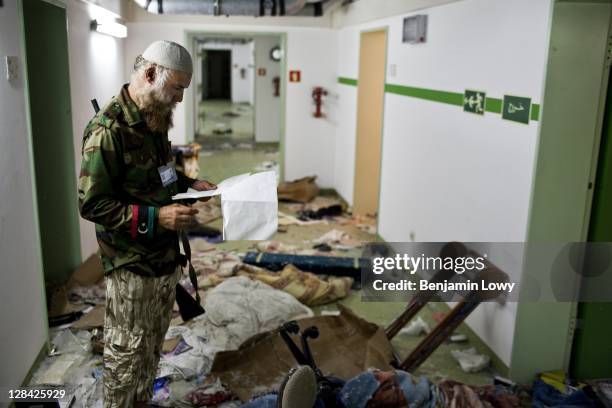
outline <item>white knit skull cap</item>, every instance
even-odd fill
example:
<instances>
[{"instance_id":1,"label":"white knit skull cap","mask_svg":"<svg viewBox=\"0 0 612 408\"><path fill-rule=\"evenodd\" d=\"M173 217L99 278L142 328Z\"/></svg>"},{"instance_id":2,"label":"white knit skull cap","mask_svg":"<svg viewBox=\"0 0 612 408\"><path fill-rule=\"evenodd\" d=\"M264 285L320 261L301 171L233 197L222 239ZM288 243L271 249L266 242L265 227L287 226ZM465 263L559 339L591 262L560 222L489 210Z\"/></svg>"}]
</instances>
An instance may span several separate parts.
<instances>
[{"instance_id":1,"label":"white knit skull cap","mask_svg":"<svg viewBox=\"0 0 612 408\"><path fill-rule=\"evenodd\" d=\"M192 59L188 51L182 46L172 41L160 40L161 41L156 41L149 45L142 55L144 59L166 68L191 74L193 70Z\"/></svg>"}]
</instances>

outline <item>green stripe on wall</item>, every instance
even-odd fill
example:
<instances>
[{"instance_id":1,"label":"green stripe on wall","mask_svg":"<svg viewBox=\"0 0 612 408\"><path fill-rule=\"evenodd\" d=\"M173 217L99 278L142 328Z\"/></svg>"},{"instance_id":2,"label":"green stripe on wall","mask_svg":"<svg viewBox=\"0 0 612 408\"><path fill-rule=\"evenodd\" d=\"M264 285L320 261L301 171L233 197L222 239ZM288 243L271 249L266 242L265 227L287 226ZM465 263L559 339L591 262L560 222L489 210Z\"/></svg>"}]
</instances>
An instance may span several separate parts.
<instances>
[{"instance_id":1,"label":"green stripe on wall","mask_svg":"<svg viewBox=\"0 0 612 408\"><path fill-rule=\"evenodd\" d=\"M405 96L413 97L425 100L459 106L463 106L463 93L450 92L423 88L410 87L394 84L385 84L385 92ZM489 112L498 114L502 114L502 99L487 97L485 109ZM540 114L540 105L533 103L531 109L531 121L538 121ZM342 77L338 77L338 83L346 85L355 86L359 85L357 79Z\"/></svg>"},{"instance_id":2,"label":"green stripe on wall","mask_svg":"<svg viewBox=\"0 0 612 408\"><path fill-rule=\"evenodd\" d=\"M358 82L356 79L354 79L343 77L338 77L338 82L342 84L348 85L357 86Z\"/></svg>"},{"instance_id":3,"label":"green stripe on wall","mask_svg":"<svg viewBox=\"0 0 612 408\"><path fill-rule=\"evenodd\" d=\"M488 112L501 114L502 110L502 100L497 98L486 97L486 101L485 106L485 110Z\"/></svg>"},{"instance_id":4,"label":"green stripe on wall","mask_svg":"<svg viewBox=\"0 0 612 408\"><path fill-rule=\"evenodd\" d=\"M533 121L537 121L539 120L540 110L540 105L538 104L532 104L531 111L531 120Z\"/></svg>"},{"instance_id":5,"label":"green stripe on wall","mask_svg":"<svg viewBox=\"0 0 612 408\"><path fill-rule=\"evenodd\" d=\"M463 94L456 93L422 88L418 88L392 84L385 84L385 90L386 92L400 95L413 97L426 100L443 103L460 106L463 106Z\"/></svg>"}]
</instances>

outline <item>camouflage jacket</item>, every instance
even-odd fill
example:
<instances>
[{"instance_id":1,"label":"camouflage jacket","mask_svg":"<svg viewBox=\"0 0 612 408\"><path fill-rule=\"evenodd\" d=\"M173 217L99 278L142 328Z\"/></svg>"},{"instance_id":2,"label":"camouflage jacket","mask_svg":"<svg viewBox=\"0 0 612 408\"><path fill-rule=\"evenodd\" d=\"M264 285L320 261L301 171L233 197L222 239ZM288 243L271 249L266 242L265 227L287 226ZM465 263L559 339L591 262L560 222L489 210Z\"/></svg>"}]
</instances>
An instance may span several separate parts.
<instances>
[{"instance_id":1,"label":"camouflage jacket","mask_svg":"<svg viewBox=\"0 0 612 408\"><path fill-rule=\"evenodd\" d=\"M125 85L118 95L96 114L85 129L82 150L82 162L78 190L80 212L82 217L95 223L97 239L101 250L102 260L107 273L117 268L125 268L144 276L161 276L174 272L179 258L178 235L176 231L167 230L158 225L159 208L172 203L171 196L184 191L195 181L177 171L178 181L163 188L158 168L172 161L172 157L167 134L155 133L149 130L136 105L130 97Z\"/></svg>"}]
</instances>

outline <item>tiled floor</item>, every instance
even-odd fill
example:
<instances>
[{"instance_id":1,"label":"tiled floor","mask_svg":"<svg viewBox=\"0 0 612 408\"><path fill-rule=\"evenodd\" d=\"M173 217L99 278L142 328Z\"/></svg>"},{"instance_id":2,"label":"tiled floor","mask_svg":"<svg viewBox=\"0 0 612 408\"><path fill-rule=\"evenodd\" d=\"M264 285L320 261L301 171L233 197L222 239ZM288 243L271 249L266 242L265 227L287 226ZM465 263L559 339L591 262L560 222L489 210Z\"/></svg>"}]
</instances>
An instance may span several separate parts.
<instances>
[{"instance_id":1,"label":"tiled floor","mask_svg":"<svg viewBox=\"0 0 612 408\"><path fill-rule=\"evenodd\" d=\"M196 124L196 138L205 145L229 141L238 141L251 142L254 138L254 125L253 106L246 103L233 103L228 100L208 100L200 102L198 109L198 116Z\"/></svg>"},{"instance_id":2,"label":"tiled floor","mask_svg":"<svg viewBox=\"0 0 612 408\"><path fill-rule=\"evenodd\" d=\"M279 161L278 144L275 143L262 145L258 144L248 148L233 147L229 145L223 148L218 147L214 150L204 145L200 155L199 163L200 167L200 177L212 182L217 183L229 177L244 173L264 170L263 165L270 165ZM201 137L196 140L202 144Z\"/></svg>"}]
</instances>

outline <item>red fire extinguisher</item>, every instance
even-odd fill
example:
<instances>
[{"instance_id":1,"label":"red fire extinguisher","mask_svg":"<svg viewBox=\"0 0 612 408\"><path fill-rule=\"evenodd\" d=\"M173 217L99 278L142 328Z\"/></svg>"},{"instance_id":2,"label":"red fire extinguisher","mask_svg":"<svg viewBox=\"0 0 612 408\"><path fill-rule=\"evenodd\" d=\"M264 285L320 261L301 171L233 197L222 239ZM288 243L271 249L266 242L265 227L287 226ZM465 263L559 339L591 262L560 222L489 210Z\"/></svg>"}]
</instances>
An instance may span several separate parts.
<instances>
[{"instance_id":1,"label":"red fire extinguisher","mask_svg":"<svg viewBox=\"0 0 612 408\"><path fill-rule=\"evenodd\" d=\"M327 95L329 93L322 87L314 87L312 93L312 97L314 101L316 107L316 111L313 115L314 117L319 118L323 117L323 113L321 112L322 104L322 97Z\"/></svg>"}]
</instances>

